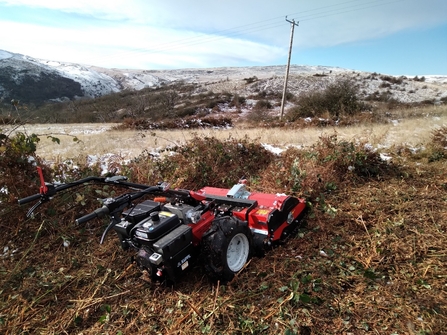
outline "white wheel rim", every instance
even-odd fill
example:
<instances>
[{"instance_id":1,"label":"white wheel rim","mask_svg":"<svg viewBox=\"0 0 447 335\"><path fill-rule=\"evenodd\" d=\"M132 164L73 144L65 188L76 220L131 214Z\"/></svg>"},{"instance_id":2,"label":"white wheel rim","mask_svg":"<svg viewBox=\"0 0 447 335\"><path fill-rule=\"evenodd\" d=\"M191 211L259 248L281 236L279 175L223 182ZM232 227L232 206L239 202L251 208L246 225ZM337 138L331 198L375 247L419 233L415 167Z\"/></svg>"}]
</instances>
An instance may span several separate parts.
<instances>
[{"instance_id":1,"label":"white wheel rim","mask_svg":"<svg viewBox=\"0 0 447 335\"><path fill-rule=\"evenodd\" d=\"M228 245L227 252L227 262L229 269L233 272L237 272L241 270L245 264L248 258L249 252L249 243L248 239L246 235L242 233L237 233L231 240Z\"/></svg>"}]
</instances>

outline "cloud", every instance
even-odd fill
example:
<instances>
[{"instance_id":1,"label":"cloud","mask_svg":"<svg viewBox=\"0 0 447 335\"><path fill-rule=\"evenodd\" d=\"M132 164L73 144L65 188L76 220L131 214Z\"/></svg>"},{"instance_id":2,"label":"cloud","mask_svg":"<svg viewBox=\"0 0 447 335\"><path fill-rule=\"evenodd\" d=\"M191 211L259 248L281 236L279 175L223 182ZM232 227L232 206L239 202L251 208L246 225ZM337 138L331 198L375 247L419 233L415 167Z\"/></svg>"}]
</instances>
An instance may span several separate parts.
<instances>
[{"instance_id":1,"label":"cloud","mask_svg":"<svg viewBox=\"0 0 447 335\"><path fill-rule=\"evenodd\" d=\"M241 62L250 63L269 63L286 52L284 49L259 43L232 38L224 38L191 32L179 32L175 30L160 28L123 25L117 25L113 27L83 27L55 29L37 25L0 21L0 30L15 32L4 37L1 44L8 50L29 55L29 50L33 50L32 56L39 58L96 65L107 67L126 67L139 68L168 67L172 68L193 67L207 67L229 65L236 65Z\"/></svg>"},{"instance_id":2,"label":"cloud","mask_svg":"<svg viewBox=\"0 0 447 335\"><path fill-rule=\"evenodd\" d=\"M103 19L114 20L136 19L141 16L140 7L142 3L138 1L115 0L111 1L107 0L77 0L73 1L67 0L62 1L58 0L0 0L0 4L4 3L9 6L48 9L56 11L60 11L66 13L73 13L91 16Z\"/></svg>"},{"instance_id":3,"label":"cloud","mask_svg":"<svg viewBox=\"0 0 447 335\"><path fill-rule=\"evenodd\" d=\"M290 24L285 21L286 15L300 22L294 37L294 48L307 49L365 42L394 34L401 31L415 29L424 29L447 21L447 1L440 0L316 0L307 2L292 0L269 1L261 3L257 0L240 0L215 1L195 0L183 1L165 0L161 1L147 0L63 0L0 0L0 31L13 33L2 38L2 48L42 58L85 63L102 66L143 68L164 67L209 67L213 66L283 64L286 60L290 34ZM25 21L20 11L26 8L48 14L44 21L39 14L28 13ZM15 9L12 16L2 19L1 8Z\"/></svg>"},{"instance_id":4,"label":"cloud","mask_svg":"<svg viewBox=\"0 0 447 335\"><path fill-rule=\"evenodd\" d=\"M366 41L392 35L407 30L426 29L447 22L447 2L440 0L429 0L422 2L414 0L406 1L370 1L358 2L349 1L344 5L336 7L328 7L330 1L324 1L327 5L316 11L312 10L303 10L303 14L297 16L300 23L297 32L297 43L301 48L328 47L349 43Z\"/></svg>"},{"instance_id":5,"label":"cloud","mask_svg":"<svg viewBox=\"0 0 447 335\"><path fill-rule=\"evenodd\" d=\"M281 45L287 44L289 27L284 18L288 15L300 22L299 33L305 46L320 46L324 44L332 45L345 42L378 37L405 29L418 28L446 22L447 0L361 0L340 1L328 0L315 0L311 2L298 2L294 0L281 0L264 2L260 4L258 0L229 0L223 1L195 0L183 1L169 0L159 1L137 0L21 0L0 0L0 4L46 9L89 16L101 20L106 20L176 30L180 33L184 31L194 31L198 33L253 39L266 43Z\"/></svg>"}]
</instances>

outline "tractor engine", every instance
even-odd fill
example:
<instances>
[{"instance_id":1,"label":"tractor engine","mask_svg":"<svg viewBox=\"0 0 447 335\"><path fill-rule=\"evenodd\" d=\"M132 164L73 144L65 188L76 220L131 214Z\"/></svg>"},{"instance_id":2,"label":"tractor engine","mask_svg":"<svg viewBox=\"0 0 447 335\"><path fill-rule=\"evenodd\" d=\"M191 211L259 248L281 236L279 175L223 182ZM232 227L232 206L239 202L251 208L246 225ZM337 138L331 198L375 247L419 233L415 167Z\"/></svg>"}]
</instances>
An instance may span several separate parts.
<instances>
[{"instance_id":1,"label":"tractor engine","mask_svg":"<svg viewBox=\"0 0 447 335\"><path fill-rule=\"evenodd\" d=\"M192 256L193 248L193 243L192 228L186 223L193 223L197 216L200 212L195 211L193 206L182 204L168 204L161 206L158 202L147 200L122 213L123 219L114 228L118 235L123 249L127 249L130 247L138 251L135 260L139 267L147 271L152 280L162 280L166 278L175 278L189 266L189 261Z\"/></svg>"}]
</instances>

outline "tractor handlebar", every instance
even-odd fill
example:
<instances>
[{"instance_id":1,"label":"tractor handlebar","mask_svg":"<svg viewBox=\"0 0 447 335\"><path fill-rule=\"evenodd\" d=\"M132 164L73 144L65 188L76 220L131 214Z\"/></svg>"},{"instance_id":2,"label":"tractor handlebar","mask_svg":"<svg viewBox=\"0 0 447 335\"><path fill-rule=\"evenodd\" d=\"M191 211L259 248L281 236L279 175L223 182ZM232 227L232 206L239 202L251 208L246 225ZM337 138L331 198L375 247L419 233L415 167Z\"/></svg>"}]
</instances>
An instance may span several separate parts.
<instances>
[{"instance_id":1,"label":"tractor handlebar","mask_svg":"<svg viewBox=\"0 0 447 335\"><path fill-rule=\"evenodd\" d=\"M116 213L118 213L122 211L132 203L132 201L144 196L144 195L157 193L161 190L159 186L151 186L139 192L132 193L128 193L120 195L114 198L110 198L105 200L103 206L88 214L87 214L75 220L77 224L81 224L96 218L100 218L108 215L112 216Z\"/></svg>"},{"instance_id":2,"label":"tractor handlebar","mask_svg":"<svg viewBox=\"0 0 447 335\"><path fill-rule=\"evenodd\" d=\"M29 196L18 200L19 205L22 205L31 202L41 199L42 194L36 194Z\"/></svg>"},{"instance_id":3,"label":"tractor handlebar","mask_svg":"<svg viewBox=\"0 0 447 335\"><path fill-rule=\"evenodd\" d=\"M178 197L193 202L204 200L206 198L188 190L179 189L171 190L169 184L165 182L152 186L128 182L126 176L116 176L104 178L91 176L78 180L72 182L59 184L55 183L49 183L45 182L42 169L39 167L37 168L41 184L39 194L35 194L18 200L18 204L21 205L40 200L27 212L27 217L31 216L34 210L42 204L52 199L57 193L75 187L85 185L92 182L106 184L112 184L132 189L137 192L123 194L114 198L107 199L102 207L90 213L75 220L77 224L81 224L98 217L102 217L108 215L113 216L122 211L132 203L132 201L149 194L154 195L167 195Z\"/></svg>"},{"instance_id":4,"label":"tractor handlebar","mask_svg":"<svg viewBox=\"0 0 447 335\"><path fill-rule=\"evenodd\" d=\"M93 212L83 216L75 220L77 224L82 224L98 217L100 218L105 216L109 214L110 212L108 207L104 205L100 208L97 209Z\"/></svg>"}]
</instances>

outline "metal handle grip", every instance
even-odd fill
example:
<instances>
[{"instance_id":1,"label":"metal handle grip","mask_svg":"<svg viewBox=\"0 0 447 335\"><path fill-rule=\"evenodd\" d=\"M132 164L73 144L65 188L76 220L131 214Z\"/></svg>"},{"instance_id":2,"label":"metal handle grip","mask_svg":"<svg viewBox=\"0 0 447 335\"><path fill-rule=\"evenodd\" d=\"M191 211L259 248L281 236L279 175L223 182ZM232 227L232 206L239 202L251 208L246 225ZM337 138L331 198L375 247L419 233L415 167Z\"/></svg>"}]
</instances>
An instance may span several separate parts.
<instances>
[{"instance_id":1,"label":"metal handle grip","mask_svg":"<svg viewBox=\"0 0 447 335\"><path fill-rule=\"evenodd\" d=\"M78 224L82 224L98 217L102 217L109 214L109 210L108 207L104 206L100 208L95 210L94 212L88 214L77 219L76 218L76 223Z\"/></svg>"},{"instance_id":2,"label":"metal handle grip","mask_svg":"<svg viewBox=\"0 0 447 335\"><path fill-rule=\"evenodd\" d=\"M35 194L30 196L29 196L18 200L19 205L21 205L34 201L39 200L41 198L41 194Z\"/></svg>"}]
</instances>

